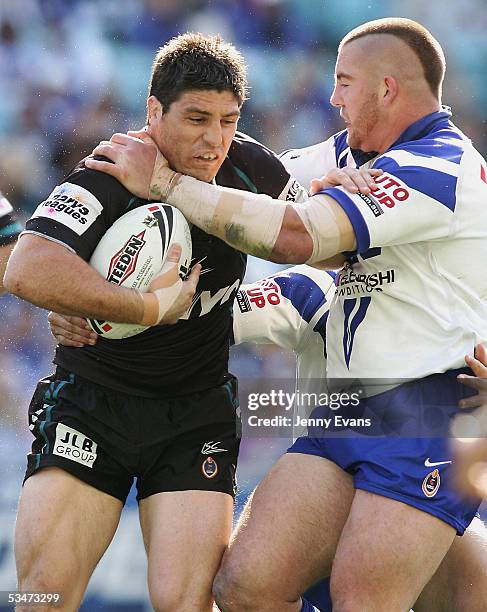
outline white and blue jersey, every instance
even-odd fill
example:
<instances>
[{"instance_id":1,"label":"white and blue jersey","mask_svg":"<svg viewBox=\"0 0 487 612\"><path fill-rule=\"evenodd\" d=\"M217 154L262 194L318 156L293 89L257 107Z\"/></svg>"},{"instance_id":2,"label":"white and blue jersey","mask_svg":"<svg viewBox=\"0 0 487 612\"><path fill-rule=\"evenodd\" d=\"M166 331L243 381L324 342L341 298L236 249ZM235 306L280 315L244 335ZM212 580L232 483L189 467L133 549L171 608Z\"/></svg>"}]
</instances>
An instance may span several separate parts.
<instances>
[{"instance_id":1,"label":"white and blue jersey","mask_svg":"<svg viewBox=\"0 0 487 612\"><path fill-rule=\"evenodd\" d=\"M289 452L312 454L330 459L352 475L356 487L396 499L432 514L450 524L461 534L474 516L478 502L466 501L459 497L451 485L448 439L441 430L441 437L428 437L432 427L436 432L448 425L448 417L455 410L456 402L470 392L456 382L456 371L445 375L430 376L420 382L403 385L386 393L364 400L359 405L331 411L327 405L314 410L312 405L294 402L293 411L293 436L298 438ZM275 345L294 352L297 359L296 390L305 396L328 391L326 384L326 326L330 305L335 292L334 273L321 271L302 264L250 284L243 285L238 292L234 304L234 343L250 342ZM370 417L371 426L367 436L362 427L351 431L336 423L335 416L356 418ZM311 422L320 417L331 418L331 426L325 430L310 425L309 436L301 420ZM392 411L384 410L383 397L394 407ZM372 347L370 354L373 359L376 353ZM316 385L319 380L325 381L321 386Z\"/></svg>"},{"instance_id":2,"label":"white and blue jersey","mask_svg":"<svg viewBox=\"0 0 487 612\"><path fill-rule=\"evenodd\" d=\"M333 378L356 378L407 379L423 377L463 366L465 354L472 353L475 343L487 340L487 276L483 273L487 256L487 164L469 141L449 120L450 114L447 110L431 114L410 126L387 152L373 158L349 149L344 131L325 142L310 148L311 154L289 151L281 160L301 180L312 174L321 175L331 169L319 163L381 168L385 173L376 180L379 189L369 196L349 193L338 187L325 190L346 212L355 230L358 250L348 254L348 262L337 278L337 291L328 322L328 377ZM370 359L370 348L374 348L374 360Z\"/></svg>"},{"instance_id":3,"label":"white and blue jersey","mask_svg":"<svg viewBox=\"0 0 487 612\"><path fill-rule=\"evenodd\" d=\"M287 150L278 157L291 175L304 187L308 187L312 179L322 177L334 168L342 168L348 166L356 167L356 162L354 158L354 153L358 153L351 150L348 145L347 136L347 131L343 130L330 137L327 140L305 148Z\"/></svg>"},{"instance_id":4,"label":"white and blue jersey","mask_svg":"<svg viewBox=\"0 0 487 612\"><path fill-rule=\"evenodd\" d=\"M464 364L464 354L472 354L475 343L487 340L487 278L482 270L487 259L487 164L468 140L449 120L449 111L430 114L409 127L389 150L378 156L349 150L345 131L309 149L289 151L281 157L288 170L304 184L336 167L348 166L381 168L384 172L376 181L379 189L371 195L350 194L341 188L325 189L345 210L356 233L357 252L347 254L347 264L337 276L336 290L326 328L327 370L328 379L381 379L396 388L362 400L356 410L346 410L351 418L369 416L373 428L355 427L339 432L309 430L309 436L298 439L290 451L317 455L332 460L353 476L355 487L407 503L440 518L462 533L473 517L479 501L462 499L451 485L450 468L449 423L459 400L467 394L456 381L457 372ZM397 386L403 379L421 379Z\"/></svg>"},{"instance_id":5,"label":"white and blue jersey","mask_svg":"<svg viewBox=\"0 0 487 612\"><path fill-rule=\"evenodd\" d=\"M326 370L325 329L330 306L335 290L334 282L335 273L318 270L306 265L298 265L253 283L243 285L238 292L234 304L234 343L250 342L261 344L272 344L294 352L296 356L296 390L304 397L321 392L326 393ZM296 416L306 419L315 406L295 401L293 408L293 433L294 437L306 434L306 427L296 425Z\"/></svg>"},{"instance_id":6,"label":"white and blue jersey","mask_svg":"<svg viewBox=\"0 0 487 612\"><path fill-rule=\"evenodd\" d=\"M335 273L318 270L307 265L298 265L282 271L256 282L242 285L237 294L234 304L234 343L250 342L261 344L273 344L296 353L297 359L297 378L324 378L326 373L325 330L330 304L335 291L334 281Z\"/></svg>"},{"instance_id":7,"label":"white and blue jersey","mask_svg":"<svg viewBox=\"0 0 487 612\"><path fill-rule=\"evenodd\" d=\"M351 152L347 142L347 131L343 130L323 142L304 148L287 150L278 157L291 175L302 185L307 188L312 179L320 177L328 173L331 169L344 167L348 165L355 165Z\"/></svg>"}]
</instances>

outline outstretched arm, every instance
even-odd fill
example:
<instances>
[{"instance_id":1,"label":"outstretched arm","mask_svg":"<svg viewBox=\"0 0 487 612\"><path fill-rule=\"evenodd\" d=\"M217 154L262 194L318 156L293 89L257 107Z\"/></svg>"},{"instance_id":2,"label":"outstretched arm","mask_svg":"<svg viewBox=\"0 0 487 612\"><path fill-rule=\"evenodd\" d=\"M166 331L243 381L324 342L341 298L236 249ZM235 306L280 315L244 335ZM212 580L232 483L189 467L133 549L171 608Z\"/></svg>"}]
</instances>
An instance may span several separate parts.
<instances>
[{"instance_id":1,"label":"outstretched arm","mask_svg":"<svg viewBox=\"0 0 487 612\"><path fill-rule=\"evenodd\" d=\"M300 263L305 262L325 262L343 251L353 250L356 245L354 232L346 213L333 199L323 195L317 195L303 204L289 204L266 196L208 184L172 171L148 135L140 132L136 136L117 134L113 136L110 142L103 142L94 150L95 154L109 157L114 163L91 159L85 161L87 167L105 172L115 177L131 192L142 197L168 202L179 208L190 221L208 233L216 235L235 248L256 256L278 262Z\"/></svg>"}]
</instances>

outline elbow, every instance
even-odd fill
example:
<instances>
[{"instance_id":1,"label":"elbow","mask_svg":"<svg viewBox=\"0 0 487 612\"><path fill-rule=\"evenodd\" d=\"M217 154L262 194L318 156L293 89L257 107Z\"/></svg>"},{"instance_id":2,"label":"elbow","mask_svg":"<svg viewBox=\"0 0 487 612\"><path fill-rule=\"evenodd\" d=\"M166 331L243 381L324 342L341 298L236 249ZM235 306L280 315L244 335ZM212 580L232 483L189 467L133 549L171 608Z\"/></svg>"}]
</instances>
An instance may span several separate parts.
<instances>
[{"instance_id":1,"label":"elbow","mask_svg":"<svg viewBox=\"0 0 487 612\"><path fill-rule=\"evenodd\" d=\"M57 266L57 259L48 258L46 249L50 247L49 242L41 237L27 235L19 240L8 260L3 279L4 288L12 294L20 298L42 307L47 307L39 302L46 292L45 287L49 288L52 275Z\"/></svg>"},{"instance_id":2,"label":"elbow","mask_svg":"<svg viewBox=\"0 0 487 612\"><path fill-rule=\"evenodd\" d=\"M8 292L14 295L19 297L23 297L23 284L20 279L7 268L7 269L3 278L3 289Z\"/></svg>"},{"instance_id":3,"label":"elbow","mask_svg":"<svg viewBox=\"0 0 487 612\"><path fill-rule=\"evenodd\" d=\"M297 264L306 263L311 257L313 249L312 239L307 232L288 231L280 234L271 254L271 260L277 263L284 263Z\"/></svg>"},{"instance_id":4,"label":"elbow","mask_svg":"<svg viewBox=\"0 0 487 612\"><path fill-rule=\"evenodd\" d=\"M3 278L3 288L8 292L20 298L28 300L32 289L28 289L32 286L32 281L35 277L35 275L28 275L27 271L24 267L9 261L6 268Z\"/></svg>"},{"instance_id":5,"label":"elbow","mask_svg":"<svg viewBox=\"0 0 487 612\"><path fill-rule=\"evenodd\" d=\"M296 211L289 204L286 209L280 231L271 255L271 260L277 263L285 263L298 264L307 262L311 257L313 250L313 240Z\"/></svg>"}]
</instances>

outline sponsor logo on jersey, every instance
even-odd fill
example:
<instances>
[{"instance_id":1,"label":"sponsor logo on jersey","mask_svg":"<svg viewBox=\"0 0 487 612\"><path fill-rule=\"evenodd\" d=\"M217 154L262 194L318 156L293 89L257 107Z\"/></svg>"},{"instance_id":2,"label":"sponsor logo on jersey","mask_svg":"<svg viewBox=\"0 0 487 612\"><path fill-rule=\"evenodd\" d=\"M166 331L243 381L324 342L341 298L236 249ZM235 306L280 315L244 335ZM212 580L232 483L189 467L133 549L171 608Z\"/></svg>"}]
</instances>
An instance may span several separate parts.
<instances>
[{"instance_id":1,"label":"sponsor logo on jersey","mask_svg":"<svg viewBox=\"0 0 487 612\"><path fill-rule=\"evenodd\" d=\"M93 464L97 457L97 444L92 440L80 432L59 422L56 427L56 437L54 445L53 454L57 455L76 462L87 467L92 468Z\"/></svg>"},{"instance_id":2,"label":"sponsor logo on jersey","mask_svg":"<svg viewBox=\"0 0 487 612\"><path fill-rule=\"evenodd\" d=\"M422 489L425 496L429 498L434 497L438 491L440 486L441 481L439 471L437 468L427 475L424 479L422 483Z\"/></svg>"},{"instance_id":3,"label":"sponsor logo on jersey","mask_svg":"<svg viewBox=\"0 0 487 612\"><path fill-rule=\"evenodd\" d=\"M374 182L382 188L373 192L373 198L377 200L380 204L385 206L388 208L392 208L399 202L403 202L409 198L410 194L407 186L398 179L386 173L374 178Z\"/></svg>"},{"instance_id":4,"label":"sponsor logo on jersey","mask_svg":"<svg viewBox=\"0 0 487 612\"><path fill-rule=\"evenodd\" d=\"M370 209L376 218L385 213L376 200L372 197L365 195L358 191L358 195L365 203Z\"/></svg>"},{"instance_id":5,"label":"sponsor logo on jersey","mask_svg":"<svg viewBox=\"0 0 487 612\"><path fill-rule=\"evenodd\" d=\"M337 287L337 296L349 296L370 293L373 291L383 291L382 286L395 282L395 270L391 269L370 274L358 274L354 272L352 266L346 265L342 271L337 276L335 280Z\"/></svg>"},{"instance_id":6,"label":"sponsor logo on jersey","mask_svg":"<svg viewBox=\"0 0 487 612\"><path fill-rule=\"evenodd\" d=\"M252 310L251 306L250 301L245 291L239 290L236 295L236 299L240 312L244 313L249 312Z\"/></svg>"},{"instance_id":7,"label":"sponsor logo on jersey","mask_svg":"<svg viewBox=\"0 0 487 612\"><path fill-rule=\"evenodd\" d=\"M211 441L204 443L204 444L202 448L201 453L202 454L210 455L212 453L228 452L228 450L226 449L220 448L220 442L218 441Z\"/></svg>"},{"instance_id":8,"label":"sponsor logo on jersey","mask_svg":"<svg viewBox=\"0 0 487 612\"><path fill-rule=\"evenodd\" d=\"M240 279L236 279L231 285L218 289L214 294L210 291L205 291L195 294L192 305L189 309L180 319L189 319L190 317L203 316L209 313L215 306L221 306L230 300L231 300L233 304L233 299L240 285Z\"/></svg>"},{"instance_id":9,"label":"sponsor logo on jersey","mask_svg":"<svg viewBox=\"0 0 487 612\"><path fill-rule=\"evenodd\" d=\"M202 464L201 469L203 474L206 478L211 479L217 475L218 471L218 465L214 459L209 455Z\"/></svg>"},{"instance_id":10,"label":"sponsor logo on jersey","mask_svg":"<svg viewBox=\"0 0 487 612\"><path fill-rule=\"evenodd\" d=\"M268 304L275 306L281 303L280 290L279 286L271 279L264 279L252 287L245 290L249 302L255 305L258 309L264 308Z\"/></svg>"},{"instance_id":11,"label":"sponsor logo on jersey","mask_svg":"<svg viewBox=\"0 0 487 612\"><path fill-rule=\"evenodd\" d=\"M308 195L307 191L300 184L297 180L291 179L286 186L281 195L278 199L284 199L287 201L298 202L302 202L307 199Z\"/></svg>"},{"instance_id":12,"label":"sponsor logo on jersey","mask_svg":"<svg viewBox=\"0 0 487 612\"><path fill-rule=\"evenodd\" d=\"M103 207L96 197L86 189L77 185L70 183L64 183L54 189L49 198L39 205L33 215L33 218L43 217L52 219L68 227L79 235L92 225L101 212Z\"/></svg>"},{"instance_id":13,"label":"sponsor logo on jersey","mask_svg":"<svg viewBox=\"0 0 487 612\"><path fill-rule=\"evenodd\" d=\"M120 285L133 273L136 267L138 257L143 247L147 242L144 240L145 230L137 235L132 235L123 246L111 259L107 275L107 281Z\"/></svg>"}]
</instances>

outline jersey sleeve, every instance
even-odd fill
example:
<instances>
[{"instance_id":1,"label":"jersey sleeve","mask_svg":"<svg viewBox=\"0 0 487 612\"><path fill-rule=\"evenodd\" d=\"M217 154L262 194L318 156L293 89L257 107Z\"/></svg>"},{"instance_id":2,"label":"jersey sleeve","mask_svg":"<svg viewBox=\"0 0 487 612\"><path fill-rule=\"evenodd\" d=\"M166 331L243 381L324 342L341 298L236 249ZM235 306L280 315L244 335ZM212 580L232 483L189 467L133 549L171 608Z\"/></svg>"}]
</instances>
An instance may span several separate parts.
<instances>
[{"instance_id":1,"label":"jersey sleeve","mask_svg":"<svg viewBox=\"0 0 487 612\"><path fill-rule=\"evenodd\" d=\"M316 270L306 265L293 267L251 284L243 285L238 292L234 304L234 343L251 342L262 344L273 344L285 349L297 351L309 333L313 330L313 326L329 309L330 296L333 292L334 274Z\"/></svg>"},{"instance_id":2,"label":"jersey sleeve","mask_svg":"<svg viewBox=\"0 0 487 612\"><path fill-rule=\"evenodd\" d=\"M8 245L15 242L22 229L22 227L15 214L12 206L5 196L0 191L0 247Z\"/></svg>"},{"instance_id":3,"label":"jersey sleeve","mask_svg":"<svg viewBox=\"0 0 487 612\"><path fill-rule=\"evenodd\" d=\"M287 170L299 183L308 188L312 179L321 177L328 173L329 171L342 165L342 160L346 160L346 155L350 150L346 141L346 135L341 132L320 143L304 148L287 150L282 153L279 158Z\"/></svg>"},{"instance_id":4,"label":"jersey sleeve","mask_svg":"<svg viewBox=\"0 0 487 612\"><path fill-rule=\"evenodd\" d=\"M68 176L66 181L56 187L45 201L41 202L26 224L26 233L32 233L45 237L66 247L87 261L103 235L116 219L127 210L127 205L130 201L131 195L116 179L103 173L79 167Z\"/></svg>"},{"instance_id":5,"label":"jersey sleeve","mask_svg":"<svg viewBox=\"0 0 487 612\"><path fill-rule=\"evenodd\" d=\"M453 160L416 155L406 150L395 149L390 151L376 160L372 167L383 169L383 174L375 180L379 189L366 196L360 193L350 194L340 187L329 188L323 192L337 201L346 213L355 231L358 252L364 252L373 247L383 247L445 238L451 233L456 201L457 184L460 171L460 156L454 157Z\"/></svg>"}]
</instances>

